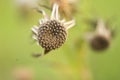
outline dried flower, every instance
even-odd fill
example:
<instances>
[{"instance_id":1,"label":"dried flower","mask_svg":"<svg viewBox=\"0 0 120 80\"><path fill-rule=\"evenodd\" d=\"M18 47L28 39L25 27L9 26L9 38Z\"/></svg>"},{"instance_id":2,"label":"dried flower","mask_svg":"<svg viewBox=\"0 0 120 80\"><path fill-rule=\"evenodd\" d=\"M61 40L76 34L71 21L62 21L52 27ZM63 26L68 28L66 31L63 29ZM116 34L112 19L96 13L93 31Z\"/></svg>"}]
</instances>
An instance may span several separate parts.
<instances>
[{"instance_id":1,"label":"dried flower","mask_svg":"<svg viewBox=\"0 0 120 80\"><path fill-rule=\"evenodd\" d=\"M91 48L97 51L101 51L107 49L110 45L112 37L112 31L108 28L107 27L103 20L102 19L98 19L96 24L96 28L95 32L90 32L92 33L87 34L86 39L89 41Z\"/></svg>"},{"instance_id":2,"label":"dried flower","mask_svg":"<svg viewBox=\"0 0 120 80\"><path fill-rule=\"evenodd\" d=\"M61 14L67 18L67 19L71 19L74 12L75 14L76 10L76 6L77 0L50 0L51 5L53 5L55 3L59 4L60 9L59 7L59 9Z\"/></svg>"},{"instance_id":3,"label":"dried flower","mask_svg":"<svg viewBox=\"0 0 120 80\"><path fill-rule=\"evenodd\" d=\"M65 41L67 36L67 30L75 25L75 21L74 20L68 21L70 22L65 22L65 19L61 20L60 21L60 17L58 13L58 8L59 8L58 4L54 4L52 11L51 17L49 18L47 14L42 10L41 11L42 15L43 13L44 18L39 20L40 25L38 26L36 26L32 27L32 32L34 33L33 38L37 41L40 46L45 49L44 54L48 53L49 51L54 50L58 48L63 45Z\"/></svg>"}]
</instances>

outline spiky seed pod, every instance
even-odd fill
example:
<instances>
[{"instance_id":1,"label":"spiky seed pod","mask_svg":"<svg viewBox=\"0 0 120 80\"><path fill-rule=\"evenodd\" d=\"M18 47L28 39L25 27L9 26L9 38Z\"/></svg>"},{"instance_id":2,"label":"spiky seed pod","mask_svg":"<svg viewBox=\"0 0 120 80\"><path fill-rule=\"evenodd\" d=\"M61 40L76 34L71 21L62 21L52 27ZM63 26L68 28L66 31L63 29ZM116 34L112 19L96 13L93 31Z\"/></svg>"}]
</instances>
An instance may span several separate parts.
<instances>
[{"instance_id":1,"label":"spiky seed pod","mask_svg":"<svg viewBox=\"0 0 120 80\"><path fill-rule=\"evenodd\" d=\"M45 49L45 53L49 52L50 51L60 47L60 45L61 47L64 42L65 42L67 34L67 33L63 25L58 22L59 21L53 20L49 20L51 21L48 21L45 23L41 25L40 26L38 30L38 40L40 45Z\"/></svg>"},{"instance_id":2,"label":"spiky seed pod","mask_svg":"<svg viewBox=\"0 0 120 80\"><path fill-rule=\"evenodd\" d=\"M92 39L90 44L92 49L98 51L102 51L108 48L110 44L109 40L102 36L97 36Z\"/></svg>"},{"instance_id":3,"label":"spiky seed pod","mask_svg":"<svg viewBox=\"0 0 120 80\"><path fill-rule=\"evenodd\" d=\"M107 49L107 47L108 49L111 43L112 37L112 31L108 28L107 27L105 22L100 18L101 19L96 20L95 25L96 23L96 28L94 32L92 32L87 35L86 34L86 39L87 39L89 43L91 48L96 51L103 51Z\"/></svg>"},{"instance_id":4,"label":"spiky seed pod","mask_svg":"<svg viewBox=\"0 0 120 80\"><path fill-rule=\"evenodd\" d=\"M66 21L65 19L61 20L58 12L59 5L55 3L53 6L52 13L50 19L49 16L43 11L45 10L40 10L39 12L43 14L44 18L39 20L40 25L32 27L33 36L33 40L34 38L40 46L45 49L44 54L46 54L52 50L54 50L62 46L62 43L63 45L65 41L67 36L67 30L74 26L75 24L75 20L73 20L66 22Z\"/></svg>"}]
</instances>

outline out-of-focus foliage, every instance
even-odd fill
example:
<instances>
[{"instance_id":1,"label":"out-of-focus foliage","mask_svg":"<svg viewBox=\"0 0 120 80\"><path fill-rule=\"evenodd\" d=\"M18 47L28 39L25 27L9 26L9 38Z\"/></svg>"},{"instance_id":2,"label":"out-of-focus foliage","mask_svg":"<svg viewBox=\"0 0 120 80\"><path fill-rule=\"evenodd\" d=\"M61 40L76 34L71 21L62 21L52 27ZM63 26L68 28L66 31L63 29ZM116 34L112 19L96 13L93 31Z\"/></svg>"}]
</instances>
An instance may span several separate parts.
<instances>
[{"instance_id":1,"label":"out-of-focus foliage","mask_svg":"<svg viewBox=\"0 0 120 80\"><path fill-rule=\"evenodd\" d=\"M119 77L120 71L120 57L119 59L120 53L120 39L119 34L120 36L119 30L120 30L119 26L120 21L119 16L120 18L120 4L119 6L120 1L118 0L78 0L76 7L77 11L73 16L76 20L76 26L69 30L68 37L66 43L60 48L58 50L52 51L49 54L39 58L36 58L32 57L32 54L35 53L43 52L43 49L39 46L37 46L34 42L31 37L32 33L31 32L31 28L34 24L38 24L39 17L40 18L42 18L40 14L33 10L28 11L29 14L26 18L21 16L20 13L13 0L1 0L0 3L0 28L1 26L0 33L0 80L14 80L15 76L19 76L20 74L25 73L27 77L26 80L31 80L33 79L28 79L29 75L33 78L35 78L33 80L120 80L120 75ZM85 18L92 18L96 17L97 15L105 20L113 16L118 19L112 22L112 25L117 24L116 36L112 41L110 48L103 52L95 52L91 50L86 42L82 40L84 33L91 27L82 20ZM50 10L45 9L49 14Z\"/></svg>"}]
</instances>

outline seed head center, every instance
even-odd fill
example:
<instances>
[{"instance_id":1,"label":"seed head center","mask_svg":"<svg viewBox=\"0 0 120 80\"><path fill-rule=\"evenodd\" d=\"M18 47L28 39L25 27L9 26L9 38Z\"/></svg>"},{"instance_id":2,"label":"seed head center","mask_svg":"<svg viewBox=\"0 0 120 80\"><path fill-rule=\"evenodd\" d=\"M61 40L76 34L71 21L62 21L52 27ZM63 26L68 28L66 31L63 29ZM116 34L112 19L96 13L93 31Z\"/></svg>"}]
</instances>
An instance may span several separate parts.
<instances>
[{"instance_id":1,"label":"seed head center","mask_svg":"<svg viewBox=\"0 0 120 80\"><path fill-rule=\"evenodd\" d=\"M40 26L39 30L38 31L38 36L39 44L44 48L47 50L50 50L58 48L61 46L63 46L61 45L65 42L67 34L67 33L64 26L59 22L55 20L52 20L48 21Z\"/></svg>"}]
</instances>

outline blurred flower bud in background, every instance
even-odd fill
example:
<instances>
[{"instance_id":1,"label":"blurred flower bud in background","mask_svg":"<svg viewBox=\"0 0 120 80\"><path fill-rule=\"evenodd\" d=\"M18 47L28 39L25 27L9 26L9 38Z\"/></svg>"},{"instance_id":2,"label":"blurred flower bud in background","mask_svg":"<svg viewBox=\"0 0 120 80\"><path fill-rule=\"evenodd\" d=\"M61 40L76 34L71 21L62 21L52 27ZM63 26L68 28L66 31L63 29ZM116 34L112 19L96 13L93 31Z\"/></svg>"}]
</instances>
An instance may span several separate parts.
<instances>
[{"instance_id":1,"label":"blurred flower bud in background","mask_svg":"<svg viewBox=\"0 0 120 80\"><path fill-rule=\"evenodd\" d=\"M92 49L96 51L101 51L105 50L110 46L112 37L112 30L109 28L108 27L106 23L100 18L96 20L96 23L94 20L93 25L95 26L96 24L95 31L88 33L87 33L85 37L89 43Z\"/></svg>"},{"instance_id":2,"label":"blurred flower bud in background","mask_svg":"<svg viewBox=\"0 0 120 80\"><path fill-rule=\"evenodd\" d=\"M77 0L50 0L50 3L52 7L54 3L56 3L61 7L59 9L61 14L67 18L68 19L72 19L73 17L72 18L73 15L76 11L76 6Z\"/></svg>"},{"instance_id":3,"label":"blurred flower bud in background","mask_svg":"<svg viewBox=\"0 0 120 80\"><path fill-rule=\"evenodd\" d=\"M14 69L13 72L13 76L14 80L34 80L34 73L32 69L28 67L18 67Z\"/></svg>"},{"instance_id":4,"label":"blurred flower bud in background","mask_svg":"<svg viewBox=\"0 0 120 80\"><path fill-rule=\"evenodd\" d=\"M33 12L33 8L39 7L38 6L38 1L40 0L15 0L15 5L17 9L20 14L20 17L27 18L29 15L30 14Z\"/></svg>"},{"instance_id":5,"label":"blurred flower bud in background","mask_svg":"<svg viewBox=\"0 0 120 80\"><path fill-rule=\"evenodd\" d=\"M52 10L53 4L56 3L60 6L59 9L61 15L67 19L70 20L73 18L74 13L76 13L77 9L76 5L78 1L76 0L15 0L15 5L17 8L17 9L22 17L25 18L31 17L28 15L33 14L35 13L33 13L35 9L38 9L45 8L49 10Z\"/></svg>"}]
</instances>

